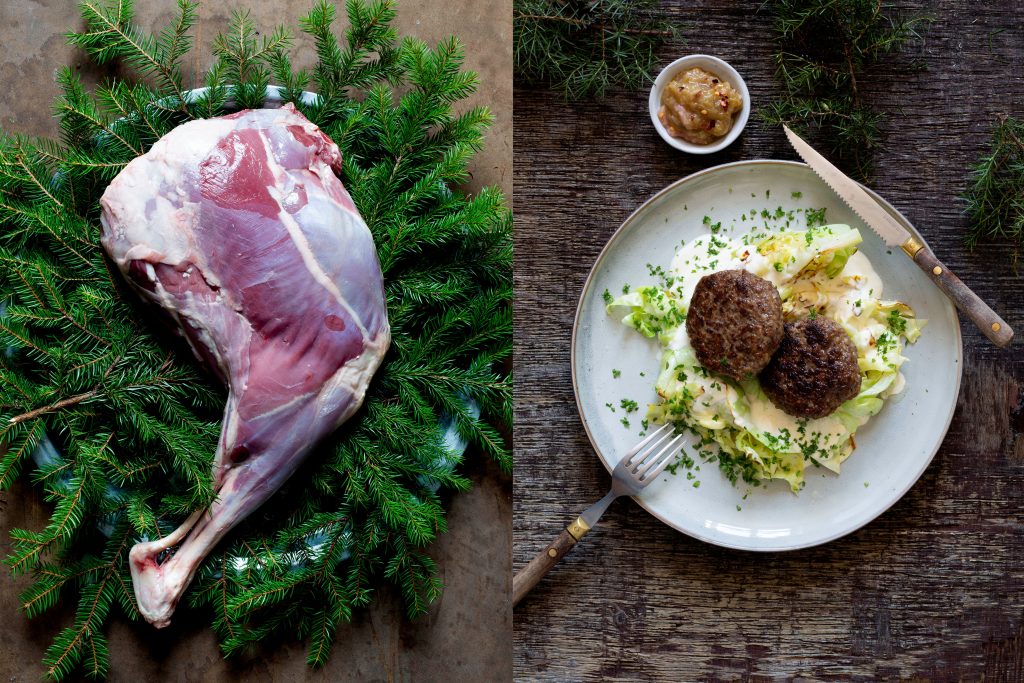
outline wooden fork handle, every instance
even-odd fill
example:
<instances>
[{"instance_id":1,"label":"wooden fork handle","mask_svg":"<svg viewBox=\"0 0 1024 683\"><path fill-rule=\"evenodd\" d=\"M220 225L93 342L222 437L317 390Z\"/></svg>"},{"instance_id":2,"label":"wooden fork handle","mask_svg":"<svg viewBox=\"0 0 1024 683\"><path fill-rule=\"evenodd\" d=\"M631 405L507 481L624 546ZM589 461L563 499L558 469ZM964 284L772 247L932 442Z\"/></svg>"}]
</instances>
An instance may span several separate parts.
<instances>
[{"instance_id":1,"label":"wooden fork handle","mask_svg":"<svg viewBox=\"0 0 1024 683\"><path fill-rule=\"evenodd\" d=\"M564 530L547 546L513 577L513 608L517 605L539 582L576 544L590 528L579 518Z\"/></svg>"}]
</instances>

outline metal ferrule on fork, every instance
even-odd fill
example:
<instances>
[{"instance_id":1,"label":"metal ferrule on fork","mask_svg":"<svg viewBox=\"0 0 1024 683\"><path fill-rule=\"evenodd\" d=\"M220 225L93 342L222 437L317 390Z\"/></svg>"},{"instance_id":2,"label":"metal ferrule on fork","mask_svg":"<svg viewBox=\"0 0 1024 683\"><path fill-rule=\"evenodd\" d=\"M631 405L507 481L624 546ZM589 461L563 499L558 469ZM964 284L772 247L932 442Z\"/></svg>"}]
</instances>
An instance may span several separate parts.
<instances>
[{"instance_id":1,"label":"metal ferrule on fork","mask_svg":"<svg viewBox=\"0 0 1024 683\"><path fill-rule=\"evenodd\" d=\"M569 525L566 530L577 542L590 531L591 527L583 520L582 516L578 516L576 520Z\"/></svg>"},{"instance_id":2,"label":"metal ferrule on fork","mask_svg":"<svg viewBox=\"0 0 1024 683\"><path fill-rule=\"evenodd\" d=\"M636 495L656 478L678 454L683 434L675 434L671 425L667 424L657 429L626 453L612 471L612 487L606 495L587 509L570 524L543 550L513 577L513 605L517 604L557 562L591 530L615 499L624 495Z\"/></svg>"}]
</instances>

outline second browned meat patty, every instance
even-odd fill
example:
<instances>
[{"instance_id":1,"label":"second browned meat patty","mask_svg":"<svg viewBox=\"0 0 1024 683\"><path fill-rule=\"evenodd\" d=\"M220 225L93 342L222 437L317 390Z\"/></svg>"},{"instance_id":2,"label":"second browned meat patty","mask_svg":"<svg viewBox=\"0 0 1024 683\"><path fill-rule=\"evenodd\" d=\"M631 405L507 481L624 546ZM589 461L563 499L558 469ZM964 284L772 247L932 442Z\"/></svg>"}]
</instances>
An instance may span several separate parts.
<instances>
[{"instance_id":1,"label":"second browned meat patty","mask_svg":"<svg viewBox=\"0 0 1024 683\"><path fill-rule=\"evenodd\" d=\"M860 391L861 379L856 349L848 334L839 324L828 318L818 316L786 324L784 337L777 351L760 376L762 389L775 406L795 417L818 418L831 414L843 403L857 395Z\"/></svg>"},{"instance_id":2,"label":"second browned meat patty","mask_svg":"<svg viewBox=\"0 0 1024 683\"><path fill-rule=\"evenodd\" d=\"M710 371L738 380L756 376L768 363L783 337L783 319L781 298L773 284L744 270L728 270L712 273L700 278L690 302L686 323L687 334L701 364Z\"/></svg>"}]
</instances>

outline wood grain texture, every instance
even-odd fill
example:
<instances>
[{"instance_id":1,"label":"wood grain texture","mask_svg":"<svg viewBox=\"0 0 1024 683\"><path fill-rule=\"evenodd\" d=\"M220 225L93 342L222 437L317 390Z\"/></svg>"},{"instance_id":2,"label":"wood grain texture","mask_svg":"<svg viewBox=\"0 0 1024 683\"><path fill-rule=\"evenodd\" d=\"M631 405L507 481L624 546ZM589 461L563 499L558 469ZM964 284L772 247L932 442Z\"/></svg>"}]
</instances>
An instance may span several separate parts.
<instances>
[{"instance_id":1,"label":"wood grain texture","mask_svg":"<svg viewBox=\"0 0 1024 683\"><path fill-rule=\"evenodd\" d=\"M775 555L744 553L705 545L664 526L627 499L614 505L588 539L547 576L515 613L515 673L520 680L547 681L1022 680L1024 589L1024 345L998 350L969 323L962 325L966 356L959 406L944 445L918 484L895 506L861 531L822 547ZM604 492L610 479L591 450L578 418L571 384L569 349L574 310L589 267L620 222L651 194L684 175L724 162L760 158L796 159L781 130L767 130L755 115L778 88L772 76L770 21L759 0L666 0L688 42L662 51L663 64L692 51L718 55L733 64L748 82L755 114L735 145L710 157L685 156L664 144L649 125L645 93L614 93L602 102L566 104L556 95L517 86L515 91L514 176L516 203L516 474L514 484L514 569L523 566L563 525ZM860 81L866 97L892 114L883 125L888 139L878 154L874 186L918 227L942 260L1013 327L1024 324L1024 280L998 245L968 252L961 243L966 224L957 196L967 185L967 166L983 149L996 113L1024 113L1024 82L1018 68L1024 53L1024 25L1017 0L976 5L944 0L925 4L897 3L926 11L935 18L921 54L928 70L909 74L896 59Z\"/></svg>"},{"instance_id":2,"label":"wood grain texture","mask_svg":"<svg viewBox=\"0 0 1024 683\"><path fill-rule=\"evenodd\" d=\"M511 478L478 454L468 454L466 472L474 488L446 499L449 529L431 548L446 589L429 614L409 622L396 590L382 587L372 608L357 611L351 624L340 626L328 666L316 672L307 667L304 644L288 640L225 662L209 626L209 616L180 606L169 629L160 630L115 616L106 634L111 647L110 681L374 681L510 680L511 674L510 544ZM486 104L497 117L471 167L470 191L492 183L511 193L511 0L483 3L461 0L441 4L427 0L399 0L396 27L401 36L416 36L431 45L454 33L466 43L466 67L480 73L480 90L459 108ZM72 64L88 83L120 75L117 69L97 69L79 52L65 45L64 32L81 26L76 2L69 0L11 0L0 2L0 79L6 90L0 102L0 124L7 133L55 136L58 130L49 106L57 92L52 76L58 66ZM56 632L73 621L74 602L65 601L58 610L30 621L21 610L17 595L32 583L29 577L12 578L6 568L0 568L0 681L40 681L42 656ZM285 22L294 29L314 0L223 0L201 2L195 30L196 45L188 64L188 83L201 84L201 75L211 63L210 47L215 34L226 29L232 10L251 8L254 21L263 31ZM13 527L41 529L51 513L39 490L23 482L0 496L0 557L10 552L8 531ZM147 29L164 25L174 14L174 0L136 2L138 23ZM316 60L311 40L297 35L293 61L297 68L309 68ZM339 36L345 23L343 2L339 1Z\"/></svg>"}]
</instances>

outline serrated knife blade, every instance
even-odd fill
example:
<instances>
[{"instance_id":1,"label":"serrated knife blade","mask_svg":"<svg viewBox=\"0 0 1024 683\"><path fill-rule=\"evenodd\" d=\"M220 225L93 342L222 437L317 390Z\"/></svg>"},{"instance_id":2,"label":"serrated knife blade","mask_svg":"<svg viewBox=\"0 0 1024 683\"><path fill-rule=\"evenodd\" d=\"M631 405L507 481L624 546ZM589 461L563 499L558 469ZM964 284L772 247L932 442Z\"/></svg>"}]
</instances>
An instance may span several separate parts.
<instances>
[{"instance_id":1,"label":"serrated knife blade","mask_svg":"<svg viewBox=\"0 0 1024 683\"><path fill-rule=\"evenodd\" d=\"M783 127L790 143L798 154L825 183L874 231L890 246L901 246L913 236L884 209L857 183L844 174L786 126Z\"/></svg>"},{"instance_id":2,"label":"serrated knife blade","mask_svg":"<svg viewBox=\"0 0 1024 683\"><path fill-rule=\"evenodd\" d=\"M858 183L847 176L787 127L782 126L791 145L808 166L889 246L899 246L904 253L912 259L951 300L992 342L1001 347L1008 345L1013 338L1013 331L1007 323L937 259L930 249L904 227L864 190Z\"/></svg>"}]
</instances>

